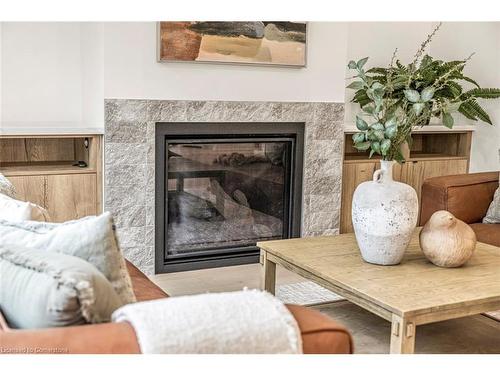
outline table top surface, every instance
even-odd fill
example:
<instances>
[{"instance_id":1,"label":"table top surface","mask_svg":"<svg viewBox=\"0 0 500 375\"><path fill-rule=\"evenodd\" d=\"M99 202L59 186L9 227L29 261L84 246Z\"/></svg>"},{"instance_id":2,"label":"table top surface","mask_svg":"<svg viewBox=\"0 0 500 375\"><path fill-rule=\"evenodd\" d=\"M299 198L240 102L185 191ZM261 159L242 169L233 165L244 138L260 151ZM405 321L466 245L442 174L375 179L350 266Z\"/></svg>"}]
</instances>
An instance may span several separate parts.
<instances>
[{"instance_id":1,"label":"table top surface","mask_svg":"<svg viewBox=\"0 0 500 375\"><path fill-rule=\"evenodd\" d=\"M354 234L352 233L335 236L326 236L259 242L257 246L273 256L316 277L329 284L346 291L399 315L428 313L444 309L449 309L485 303L500 301L500 248L490 245L478 242L473 256L464 266L457 268L443 268L435 266L426 259L420 248L418 235L421 228L417 228L412 238L401 264L394 266L382 266L370 264L362 260Z\"/></svg>"}]
</instances>

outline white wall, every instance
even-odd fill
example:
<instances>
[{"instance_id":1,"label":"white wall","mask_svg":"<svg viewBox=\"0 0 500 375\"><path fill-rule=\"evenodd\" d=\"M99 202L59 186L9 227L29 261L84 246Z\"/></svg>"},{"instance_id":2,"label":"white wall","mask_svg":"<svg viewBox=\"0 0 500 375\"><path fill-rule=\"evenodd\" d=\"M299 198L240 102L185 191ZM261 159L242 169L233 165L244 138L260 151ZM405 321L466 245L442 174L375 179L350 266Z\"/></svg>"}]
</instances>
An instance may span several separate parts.
<instances>
[{"instance_id":1,"label":"white wall","mask_svg":"<svg viewBox=\"0 0 500 375\"><path fill-rule=\"evenodd\" d=\"M103 121L102 25L88 23L28 23L6 22L2 24L1 45L1 119L4 124L33 127L42 126L57 126L61 124L82 124L86 121L97 121L102 127Z\"/></svg>"},{"instance_id":2,"label":"white wall","mask_svg":"<svg viewBox=\"0 0 500 375\"><path fill-rule=\"evenodd\" d=\"M2 81L2 51L3 53L2 43L3 37L2 39L3 23L0 22L0 131L2 131L3 124L2 121L2 91L3 86Z\"/></svg>"},{"instance_id":3,"label":"white wall","mask_svg":"<svg viewBox=\"0 0 500 375\"><path fill-rule=\"evenodd\" d=\"M81 66L82 94L82 103L81 107L82 111L81 118L82 124L92 125L94 124L102 126L104 117L104 44L103 23L82 23L81 27Z\"/></svg>"},{"instance_id":4,"label":"white wall","mask_svg":"<svg viewBox=\"0 0 500 375\"><path fill-rule=\"evenodd\" d=\"M402 62L411 61L420 44L432 28L432 24L425 22L351 22L348 27L347 52L347 62L351 60L356 61L365 57L369 57L366 67L381 66L388 66L391 60L394 50L398 49L397 56ZM345 98L346 106L346 122L353 122L356 114L359 110L358 105L350 102L355 91L347 89ZM345 65L347 78L353 76L354 71L349 71Z\"/></svg>"},{"instance_id":5,"label":"white wall","mask_svg":"<svg viewBox=\"0 0 500 375\"><path fill-rule=\"evenodd\" d=\"M156 23L147 23L106 23L104 27L105 75L105 98L186 99L215 100L284 101L329 101L342 102L344 98L344 79L346 54L347 23L309 23L307 68L290 68L262 66L224 65L197 63L156 63Z\"/></svg>"},{"instance_id":6,"label":"white wall","mask_svg":"<svg viewBox=\"0 0 500 375\"><path fill-rule=\"evenodd\" d=\"M498 68L500 61L500 23L485 23L461 22L459 23L445 23L431 45L431 52L433 56L447 60L467 58L472 52L476 53L468 63L465 72L478 82L483 87L500 87L500 72ZM470 172L500 170L500 162L498 154L500 147L500 101L479 100L490 115L494 126L489 125L482 122L473 122L459 115L458 122L475 124L476 130L473 136Z\"/></svg>"},{"instance_id":7,"label":"white wall","mask_svg":"<svg viewBox=\"0 0 500 375\"><path fill-rule=\"evenodd\" d=\"M80 45L80 28L78 23L3 23L3 61L2 65L3 77L2 113L3 121L38 121L42 119L56 121L70 121L74 119L81 120L81 85L80 68L81 64Z\"/></svg>"}]
</instances>

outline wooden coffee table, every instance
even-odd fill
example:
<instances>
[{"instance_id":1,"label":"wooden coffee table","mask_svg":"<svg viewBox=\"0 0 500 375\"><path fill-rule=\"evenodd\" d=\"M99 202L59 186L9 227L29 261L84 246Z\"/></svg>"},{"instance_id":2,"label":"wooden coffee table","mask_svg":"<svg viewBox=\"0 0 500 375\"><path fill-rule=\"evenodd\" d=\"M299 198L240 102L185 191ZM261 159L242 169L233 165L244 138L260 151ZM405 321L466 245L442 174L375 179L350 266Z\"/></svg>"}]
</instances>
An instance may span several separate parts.
<instances>
[{"instance_id":1,"label":"wooden coffee table","mask_svg":"<svg viewBox=\"0 0 500 375\"><path fill-rule=\"evenodd\" d=\"M500 248L482 243L478 243L474 255L465 266L458 268L441 268L433 265L425 258L419 247L418 228L414 234L402 263L396 266L380 266L367 263L362 260L354 235L350 234L260 242L256 244L261 250L260 261L262 265L262 288L274 295L275 289L275 273L277 264L336 293L353 303L387 320L392 322L390 353L414 353L416 326L500 309Z\"/></svg>"}]
</instances>

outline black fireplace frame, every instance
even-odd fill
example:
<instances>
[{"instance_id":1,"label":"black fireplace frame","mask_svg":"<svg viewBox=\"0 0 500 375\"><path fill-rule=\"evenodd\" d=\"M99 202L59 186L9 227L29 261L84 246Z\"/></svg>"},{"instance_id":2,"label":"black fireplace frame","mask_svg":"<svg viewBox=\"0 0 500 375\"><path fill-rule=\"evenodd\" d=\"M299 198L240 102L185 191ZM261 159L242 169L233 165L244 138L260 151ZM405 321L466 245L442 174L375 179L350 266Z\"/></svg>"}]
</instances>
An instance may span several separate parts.
<instances>
[{"instance_id":1,"label":"black fireplace frame","mask_svg":"<svg viewBox=\"0 0 500 375\"><path fill-rule=\"evenodd\" d=\"M305 123L301 122L226 122L222 123L206 122L157 122L155 128L155 273L165 273L255 263L259 263L259 250L257 246L234 247L224 247L224 254L192 256L187 259L167 260L166 251L166 225L168 216L167 185L168 166L166 154L169 140L190 142L193 138L212 142L238 140L254 141L259 138L269 140L277 141L284 138L293 139L292 145L289 182L284 189L289 189L286 215L288 215L288 235L284 238L293 238L300 237L301 229L302 191Z\"/></svg>"}]
</instances>

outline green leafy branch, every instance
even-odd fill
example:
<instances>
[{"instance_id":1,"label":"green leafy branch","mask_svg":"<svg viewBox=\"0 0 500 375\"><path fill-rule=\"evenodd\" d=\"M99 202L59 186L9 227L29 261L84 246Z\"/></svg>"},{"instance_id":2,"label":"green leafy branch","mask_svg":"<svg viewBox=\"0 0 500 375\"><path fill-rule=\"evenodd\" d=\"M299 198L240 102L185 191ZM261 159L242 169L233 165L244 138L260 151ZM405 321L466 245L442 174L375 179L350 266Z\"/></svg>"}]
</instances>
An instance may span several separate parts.
<instances>
[{"instance_id":1,"label":"green leafy branch","mask_svg":"<svg viewBox=\"0 0 500 375\"><path fill-rule=\"evenodd\" d=\"M441 26L440 23L421 45L410 64L404 65L397 58L397 48L394 53L389 67L374 67L365 71L368 56L357 61L350 61L348 67L356 73L347 88L355 90L352 101L360 105L362 112L356 119L357 132L353 136L354 148L363 151L371 150L369 155L380 154L384 160L404 161L401 149L403 144L411 141L411 134L414 127L427 125L432 117L441 118L443 124L450 128L454 125L453 113L458 112L471 120L492 123L488 113L483 109L478 100L496 99L500 97L500 88L483 88L474 80L464 74L464 68L473 55L463 60L445 61L435 59L425 53L425 49ZM474 85L471 89L465 90L463 84Z\"/></svg>"}]
</instances>

